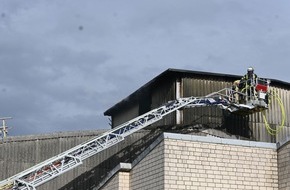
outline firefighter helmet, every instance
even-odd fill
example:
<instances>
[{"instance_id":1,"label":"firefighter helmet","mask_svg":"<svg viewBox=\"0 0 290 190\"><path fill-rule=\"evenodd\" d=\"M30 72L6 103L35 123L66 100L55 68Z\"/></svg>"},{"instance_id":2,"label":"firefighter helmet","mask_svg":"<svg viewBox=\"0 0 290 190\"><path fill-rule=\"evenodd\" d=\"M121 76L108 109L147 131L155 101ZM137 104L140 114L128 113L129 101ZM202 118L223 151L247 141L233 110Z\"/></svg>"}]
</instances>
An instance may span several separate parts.
<instances>
[{"instance_id":1,"label":"firefighter helmet","mask_svg":"<svg viewBox=\"0 0 290 190\"><path fill-rule=\"evenodd\" d=\"M250 67L246 70L249 72L253 72L254 70L254 68L252 67Z\"/></svg>"}]
</instances>

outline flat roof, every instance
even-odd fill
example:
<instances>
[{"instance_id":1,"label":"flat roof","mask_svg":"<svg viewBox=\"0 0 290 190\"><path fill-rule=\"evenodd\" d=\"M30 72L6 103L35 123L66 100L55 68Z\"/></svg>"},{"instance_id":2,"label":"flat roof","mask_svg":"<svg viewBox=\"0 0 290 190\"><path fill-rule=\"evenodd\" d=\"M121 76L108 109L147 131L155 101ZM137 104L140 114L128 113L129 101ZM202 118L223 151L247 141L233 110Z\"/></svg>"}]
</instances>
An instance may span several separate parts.
<instances>
[{"instance_id":1,"label":"flat roof","mask_svg":"<svg viewBox=\"0 0 290 190\"><path fill-rule=\"evenodd\" d=\"M261 142L244 140L236 139L232 139L222 138L211 136L201 136L184 134L170 133L163 133L163 138L166 139L171 139L180 140L191 141L209 143L220 144L229 145L233 145L250 147L267 148L276 150L278 148L277 147L276 143Z\"/></svg>"}]
</instances>

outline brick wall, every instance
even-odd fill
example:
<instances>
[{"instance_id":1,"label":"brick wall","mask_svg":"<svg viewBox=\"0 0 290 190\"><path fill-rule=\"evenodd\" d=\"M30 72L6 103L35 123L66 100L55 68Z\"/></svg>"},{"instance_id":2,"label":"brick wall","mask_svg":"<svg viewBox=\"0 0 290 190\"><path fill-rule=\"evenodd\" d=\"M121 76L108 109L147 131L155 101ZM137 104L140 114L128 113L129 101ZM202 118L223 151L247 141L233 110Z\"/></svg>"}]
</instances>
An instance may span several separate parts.
<instances>
[{"instance_id":1,"label":"brick wall","mask_svg":"<svg viewBox=\"0 0 290 190\"><path fill-rule=\"evenodd\" d=\"M288 140L288 142L281 146L278 150L278 168L279 186L279 190L289 190L290 188L290 144Z\"/></svg>"},{"instance_id":2,"label":"brick wall","mask_svg":"<svg viewBox=\"0 0 290 190\"><path fill-rule=\"evenodd\" d=\"M119 190L129 190L130 188L130 173L128 172L121 172L120 174L119 172L119 177L120 181L119 186L120 187Z\"/></svg>"},{"instance_id":3,"label":"brick wall","mask_svg":"<svg viewBox=\"0 0 290 190\"><path fill-rule=\"evenodd\" d=\"M196 189L217 190L248 189L257 190L278 190L278 168L276 144L270 143L266 143L209 137L164 133L162 138L154 146L150 146L151 150L148 154L144 154L140 162L134 163L130 173L130 190L154 190L183 190L188 189L192 190ZM290 161L289 150L281 150L279 158L284 167L284 165L290 165ZM289 177L287 171L290 167L283 168L286 183ZM119 184L118 188L111 187L106 189L121 189ZM290 187L289 184L285 184L285 190Z\"/></svg>"},{"instance_id":4,"label":"brick wall","mask_svg":"<svg viewBox=\"0 0 290 190\"><path fill-rule=\"evenodd\" d=\"M278 189L277 153L275 148L265 148L249 146L225 144L191 141L166 138L164 141L164 145L165 157L164 156L165 167L164 171L165 175L165 190L182 189L213 189L217 190L234 189Z\"/></svg>"}]
</instances>

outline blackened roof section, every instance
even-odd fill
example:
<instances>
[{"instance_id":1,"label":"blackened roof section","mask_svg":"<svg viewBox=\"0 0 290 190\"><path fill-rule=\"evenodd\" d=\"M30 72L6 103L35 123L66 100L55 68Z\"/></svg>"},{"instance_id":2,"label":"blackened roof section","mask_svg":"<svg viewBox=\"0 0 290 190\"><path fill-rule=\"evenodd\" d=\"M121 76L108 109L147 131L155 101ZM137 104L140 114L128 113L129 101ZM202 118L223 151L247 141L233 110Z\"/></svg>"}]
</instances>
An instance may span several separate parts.
<instances>
[{"instance_id":1,"label":"blackened roof section","mask_svg":"<svg viewBox=\"0 0 290 190\"><path fill-rule=\"evenodd\" d=\"M236 80L240 79L242 76L238 75L215 73L199 71L185 70L175 69L169 68L138 89L127 97L116 104L104 112L104 115L108 116L112 116L115 113L119 112L121 109L125 109L129 107L133 104L139 101L148 92L157 87L161 82L174 80L178 78L187 78L185 77L194 78L209 78L217 80L228 81L230 82ZM274 79L270 79L271 81L271 85L288 89L290 89L290 83L289 83Z\"/></svg>"}]
</instances>

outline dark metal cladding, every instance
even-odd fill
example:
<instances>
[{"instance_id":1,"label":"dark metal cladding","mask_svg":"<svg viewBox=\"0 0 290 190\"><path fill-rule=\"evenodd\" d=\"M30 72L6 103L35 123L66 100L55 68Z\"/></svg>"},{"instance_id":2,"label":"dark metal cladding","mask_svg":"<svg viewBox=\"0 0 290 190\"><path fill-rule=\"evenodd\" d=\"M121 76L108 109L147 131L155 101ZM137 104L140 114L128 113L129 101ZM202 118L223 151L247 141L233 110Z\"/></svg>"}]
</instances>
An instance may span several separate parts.
<instances>
[{"instance_id":1,"label":"dark metal cladding","mask_svg":"<svg viewBox=\"0 0 290 190\"><path fill-rule=\"evenodd\" d=\"M74 189L82 190L93 189L98 186L111 170L121 162L131 162L136 159L138 155L158 137L161 134L157 132L143 130L135 133L126 138L124 141L103 151L99 154L93 156L85 160L83 164L65 173L38 187L37 190L57 189L61 190ZM105 132L104 130L100 131L89 131L67 132L34 136L36 135L27 136L13 137L6 138L5 142L0 142L0 181L8 178L58 154L95 137Z\"/></svg>"},{"instance_id":2,"label":"dark metal cladding","mask_svg":"<svg viewBox=\"0 0 290 190\"><path fill-rule=\"evenodd\" d=\"M241 76L215 73L193 71L172 69L168 69L137 90L128 97L106 111L104 114L112 117L112 121L119 120L112 125L114 127L135 117L151 110L171 100L175 100L178 96L182 97L199 96L204 96L222 89L226 87L231 87L234 80L241 79ZM216 128L232 134L244 137L255 141L274 142L283 141L290 133L289 129L290 125L288 116L290 112L290 83L285 82L274 79L271 79L271 91L277 93L281 99L285 108L286 118L284 124L284 128L276 135L271 135L267 132L265 122L262 113L255 113L247 115L235 115L215 107L203 107L188 109L184 109L176 113L173 113L167 116L162 120L152 125L161 127L172 126L182 126L194 130L198 128ZM269 109L265 111L266 120L271 128L278 129L282 122L282 113L281 106L277 98L273 96L269 105ZM136 111L130 111L131 106ZM125 115L121 113L132 113Z\"/></svg>"}]
</instances>

